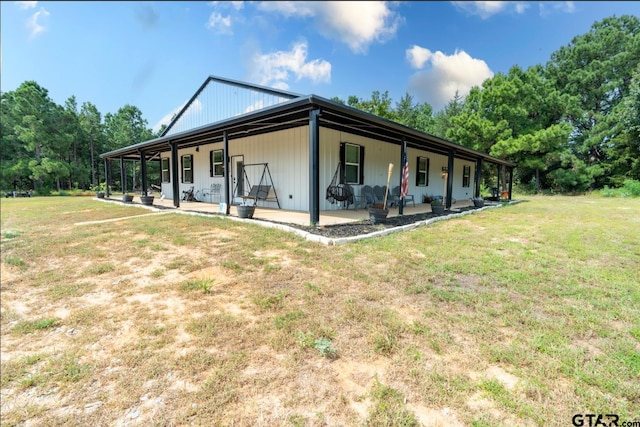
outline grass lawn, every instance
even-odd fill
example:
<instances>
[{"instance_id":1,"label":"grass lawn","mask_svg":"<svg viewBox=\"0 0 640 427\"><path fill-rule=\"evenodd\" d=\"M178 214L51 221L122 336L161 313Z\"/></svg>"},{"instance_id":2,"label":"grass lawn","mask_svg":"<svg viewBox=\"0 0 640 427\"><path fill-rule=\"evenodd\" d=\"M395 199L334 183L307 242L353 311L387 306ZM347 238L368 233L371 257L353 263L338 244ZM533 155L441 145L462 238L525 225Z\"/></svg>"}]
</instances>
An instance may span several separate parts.
<instances>
[{"instance_id":1,"label":"grass lawn","mask_svg":"<svg viewBox=\"0 0 640 427\"><path fill-rule=\"evenodd\" d=\"M281 231L215 217L207 218L176 214L147 215L149 210L77 197L42 197L1 200L1 425L233 425L430 426L571 425L574 414L616 414L621 421L640 421L640 199L535 196L522 203L346 245L325 247ZM87 222L111 218L122 220L96 224Z\"/></svg>"}]
</instances>

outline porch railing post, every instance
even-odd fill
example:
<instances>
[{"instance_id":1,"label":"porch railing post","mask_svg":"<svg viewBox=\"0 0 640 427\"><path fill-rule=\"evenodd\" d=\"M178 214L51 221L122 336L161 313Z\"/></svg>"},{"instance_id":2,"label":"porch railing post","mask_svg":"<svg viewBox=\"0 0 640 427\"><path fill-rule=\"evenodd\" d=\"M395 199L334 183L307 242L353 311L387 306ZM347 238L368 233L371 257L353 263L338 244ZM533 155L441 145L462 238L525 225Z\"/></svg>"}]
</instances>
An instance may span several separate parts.
<instances>
[{"instance_id":1,"label":"porch railing post","mask_svg":"<svg viewBox=\"0 0 640 427\"><path fill-rule=\"evenodd\" d=\"M142 190L141 195L147 195L147 170L146 155L144 151L140 149L139 154L140 154L141 168L141 180Z\"/></svg>"},{"instance_id":2,"label":"porch railing post","mask_svg":"<svg viewBox=\"0 0 640 427\"><path fill-rule=\"evenodd\" d=\"M310 222L311 226L317 226L319 223L319 197L320 193L319 188L319 121L320 109L310 110L309 117L309 202Z\"/></svg>"},{"instance_id":3,"label":"porch railing post","mask_svg":"<svg viewBox=\"0 0 640 427\"><path fill-rule=\"evenodd\" d=\"M173 203L176 208L180 207L179 181L178 156L178 150L177 143L173 142L170 142L171 152L171 166L173 199Z\"/></svg>"},{"instance_id":4,"label":"porch railing post","mask_svg":"<svg viewBox=\"0 0 640 427\"><path fill-rule=\"evenodd\" d=\"M226 129L223 133L223 147L224 157L223 161L225 186L225 198L226 210L225 214L228 215L230 214L230 207L231 203L230 196L230 184L229 161L229 144L228 137Z\"/></svg>"},{"instance_id":5,"label":"porch railing post","mask_svg":"<svg viewBox=\"0 0 640 427\"><path fill-rule=\"evenodd\" d=\"M447 176L446 191L446 209L451 209L451 201L453 189L453 182L454 164L454 160L455 150L450 150L448 156Z\"/></svg>"}]
</instances>

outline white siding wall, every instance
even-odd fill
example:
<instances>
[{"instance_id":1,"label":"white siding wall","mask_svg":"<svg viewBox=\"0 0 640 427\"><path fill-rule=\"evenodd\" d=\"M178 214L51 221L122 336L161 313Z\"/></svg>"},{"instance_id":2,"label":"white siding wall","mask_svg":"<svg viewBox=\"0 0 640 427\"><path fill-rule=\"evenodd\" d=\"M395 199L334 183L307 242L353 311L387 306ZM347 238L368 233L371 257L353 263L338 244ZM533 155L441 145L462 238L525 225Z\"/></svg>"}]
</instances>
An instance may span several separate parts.
<instances>
[{"instance_id":1,"label":"white siding wall","mask_svg":"<svg viewBox=\"0 0 640 427\"><path fill-rule=\"evenodd\" d=\"M221 201L224 201L224 177L210 177L210 160L209 162L210 151L223 149L222 143L204 145L199 147L199 152L196 152L196 147L178 150L178 177L180 190L179 195L182 196L182 191L188 191L193 185L194 191L206 189L208 193L212 183L217 183L222 184L221 197ZM187 154L193 154L193 183L182 183L182 176L181 157ZM171 175L171 182L167 183L162 183L162 193L169 199L173 198L172 184L174 177ZM171 159L171 152L161 154L161 158L167 158ZM211 200L210 196L206 196L207 201ZM170 159L170 176L172 173Z\"/></svg>"},{"instance_id":2,"label":"white siding wall","mask_svg":"<svg viewBox=\"0 0 640 427\"><path fill-rule=\"evenodd\" d=\"M331 205L324 197L326 189L330 184L339 161L340 142L347 142L363 146L365 150L364 184L360 185L352 185L357 196L363 185L373 186L378 185L383 186L387 184L388 164L392 162L394 166L389 186L392 189L400 184L400 172L401 146L392 144L384 143L372 139L330 129L322 128L320 132L320 176L321 210L330 210L343 209L341 204ZM413 194L416 203L422 203L422 195L442 195L445 188L442 176L442 167L446 167L448 162L447 156L432 153L427 151L408 148L407 152L409 163L409 194ZM453 197L459 200L467 199L473 196L475 163L454 158ZM416 186L417 156L430 158L429 173L429 186ZM471 166L470 186L462 188L463 165Z\"/></svg>"},{"instance_id":3,"label":"white siding wall","mask_svg":"<svg viewBox=\"0 0 640 427\"><path fill-rule=\"evenodd\" d=\"M308 190L309 186L308 159L308 126L270 133L244 138L236 139L229 141L229 156L243 155L245 164L268 163L271 176L282 209L300 210L304 211L308 210ZM194 190L209 189L212 183L222 183L221 201L224 201L225 187L225 177L210 177L209 151L224 148L222 143L199 146L199 153L193 148L179 150L179 175L181 175L180 157L185 154L193 154L194 184L187 184L180 182L180 195L194 185ZM249 185L258 185L263 171L263 166L252 166L246 168L247 176L249 183L245 183L245 189L249 191ZM172 183L162 183L162 191L166 198L173 198ZM259 201L257 205L261 206L277 208L277 203ZM269 177L266 173L264 183L269 184ZM170 151L160 156L170 158ZM272 192L269 197L274 197Z\"/></svg>"},{"instance_id":4,"label":"white siding wall","mask_svg":"<svg viewBox=\"0 0 640 427\"><path fill-rule=\"evenodd\" d=\"M282 209L299 210L304 211L308 210L309 169L309 146L308 142L309 134L308 125L297 128L269 133L230 141L229 146L230 156L243 155L245 164L251 164L268 162L275 189ZM251 185L258 185L263 169L260 165L246 168L247 176ZM259 201L258 206L272 207L277 208L277 204L270 202L264 203Z\"/></svg>"},{"instance_id":5,"label":"white siding wall","mask_svg":"<svg viewBox=\"0 0 640 427\"><path fill-rule=\"evenodd\" d=\"M302 127L233 140L229 142L229 156L243 155L245 164L263 163L267 161L282 209L307 211L309 207L309 126ZM325 191L330 184L339 162L340 142L348 142L365 147L364 184L372 186L379 185L386 185L388 165L391 161L394 165L390 186L392 188L400 184L400 146L377 141L373 139L325 128L320 128L320 210L333 210L342 209L341 204L331 205L325 198ZM409 172L409 193L414 195L416 203L422 203L422 195L443 195L444 181L441 176L442 168L447 166L447 156L431 153L427 151L408 148ZM179 150L179 156L186 154L194 154L194 184L180 184L180 196L193 185L196 190L209 188L211 183L222 183L221 197L224 202L224 177L209 177L209 151L224 148L222 143L202 145L198 153L192 148ZM475 163L456 159L454 163L453 190L453 198L460 200L468 199L473 195L475 171ZM429 186L415 186L418 156L429 158ZM245 169L251 185L259 184L263 168L258 165ZM462 187L463 165L471 166L470 187ZM173 198L171 183L162 183L162 189L166 198ZM260 206L277 207L277 203L259 202ZM353 186L356 194L359 195L362 185ZM168 151L160 157L171 157Z\"/></svg>"}]
</instances>

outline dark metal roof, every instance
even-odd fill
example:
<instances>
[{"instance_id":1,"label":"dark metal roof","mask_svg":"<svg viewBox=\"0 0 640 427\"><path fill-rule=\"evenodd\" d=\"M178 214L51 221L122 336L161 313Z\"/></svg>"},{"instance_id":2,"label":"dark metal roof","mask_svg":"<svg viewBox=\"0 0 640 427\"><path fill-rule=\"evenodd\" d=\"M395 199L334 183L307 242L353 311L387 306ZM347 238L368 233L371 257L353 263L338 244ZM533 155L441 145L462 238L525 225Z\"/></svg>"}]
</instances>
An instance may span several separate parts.
<instances>
[{"instance_id":1,"label":"dark metal roof","mask_svg":"<svg viewBox=\"0 0 640 427\"><path fill-rule=\"evenodd\" d=\"M411 128L398 123L330 100L316 95L296 97L288 101L221 121L167 136L165 135L158 138L102 154L100 158L114 158L139 159L141 150L149 157L169 150L169 143L176 143L180 149L221 141L226 130L228 140L279 130L308 125L309 110L320 109L320 126L369 137L395 144L401 144L402 140L406 140L408 146L446 155L450 150L454 152L455 157L472 161L480 158L487 162L515 168L516 164L487 154Z\"/></svg>"}]
</instances>

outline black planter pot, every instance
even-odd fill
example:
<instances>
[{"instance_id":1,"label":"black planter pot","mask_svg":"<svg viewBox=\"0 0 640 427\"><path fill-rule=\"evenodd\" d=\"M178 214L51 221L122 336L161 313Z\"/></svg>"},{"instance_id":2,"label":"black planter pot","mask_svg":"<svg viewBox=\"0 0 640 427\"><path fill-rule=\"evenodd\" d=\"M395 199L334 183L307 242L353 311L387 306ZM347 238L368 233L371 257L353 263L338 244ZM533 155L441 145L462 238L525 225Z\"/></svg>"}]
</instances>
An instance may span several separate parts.
<instances>
[{"instance_id":1,"label":"black planter pot","mask_svg":"<svg viewBox=\"0 0 640 427\"><path fill-rule=\"evenodd\" d=\"M474 206L478 208L480 208L484 206L484 200L473 200Z\"/></svg>"},{"instance_id":2,"label":"black planter pot","mask_svg":"<svg viewBox=\"0 0 640 427\"><path fill-rule=\"evenodd\" d=\"M444 214L445 206L443 205L431 205L432 212L435 214Z\"/></svg>"},{"instance_id":3,"label":"black planter pot","mask_svg":"<svg viewBox=\"0 0 640 427\"><path fill-rule=\"evenodd\" d=\"M249 219L253 218L253 217L255 210L255 206L242 205L238 205L240 206L237 206L238 217L243 218L249 218Z\"/></svg>"},{"instance_id":4,"label":"black planter pot","mask_svg":"<svg viewBox=\"0 0 640 427\"><path fill-rule=\"evenodd\" d=\"M368 209L370 217L370 220L375 224L382 223L386 222L386 219L389 212L389 209L388 209L369 207Z\"/></svg>"},{"instance_id":5,"label":"black planter pot","mask_svg":"<svg viewBox=\"0 0 640 427\"><path fill-rule=\"evenodd\" d=\"M154 197L155 196L141 196L141 203L144 205L149 206L153 205Z\"/></svg>"},{"instance_id":6,"label":"black planter pot","mask_svg":"<svg viewBox=\"0 0 640 427\"><path fill-rule=\"evenodd\" d=\"M96 193L96 197L100 199L104 199L105 197L105 192L100 191Z\"/></svg>"},{"instance_id":7,"label":"black planter pot","mask_svg":"<svg viewBox=\"0 0 640 427\"><path fill-rule=\"evenodd\" d=\"M122 197L123 202L127 203L131 203L133 200L133 195L125 194Z\"/></svg>"}]
</instances>

